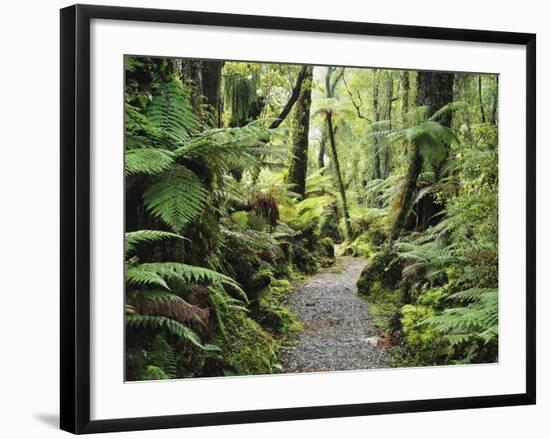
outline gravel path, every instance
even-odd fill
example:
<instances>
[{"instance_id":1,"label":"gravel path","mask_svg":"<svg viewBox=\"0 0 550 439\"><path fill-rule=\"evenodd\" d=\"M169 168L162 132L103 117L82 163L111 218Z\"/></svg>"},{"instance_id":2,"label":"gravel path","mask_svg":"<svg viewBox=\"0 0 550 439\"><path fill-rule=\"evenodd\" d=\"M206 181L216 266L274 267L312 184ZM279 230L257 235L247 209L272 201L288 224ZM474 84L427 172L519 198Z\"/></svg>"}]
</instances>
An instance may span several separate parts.
<instances>
[{"instance_id":1,"label":"gravel path","mask_svg":"<svg viewBox=\"0 0 550 439\"><path fill-rule=\"evenodd\" d=\"M377 347L377 333L371 321L368 310L368 304L356 294L356 282L367 261L359 258L345 256L337 258L336 266L330 270L313 276L295 291L289 301L289 306L298 316L304 327L303 331L299 333L295 346L289 347L283 351L280 358L284 373L327 371L378 368L384 367L385 361L384 349Z\"/></svg>"}]
</instances>

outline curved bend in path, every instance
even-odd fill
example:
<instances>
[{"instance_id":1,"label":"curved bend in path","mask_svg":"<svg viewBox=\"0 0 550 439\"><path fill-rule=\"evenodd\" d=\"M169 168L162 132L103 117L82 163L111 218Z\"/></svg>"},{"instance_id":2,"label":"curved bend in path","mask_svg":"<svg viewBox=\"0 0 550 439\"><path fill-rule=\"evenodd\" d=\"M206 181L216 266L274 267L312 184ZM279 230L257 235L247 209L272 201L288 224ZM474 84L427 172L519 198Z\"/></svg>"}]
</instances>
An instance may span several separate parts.
<instances>
[{"instance_id":1,"label":"curved bend in path","mask_svg":"<svg viewBox=\"0 0 550 439\"><path fill-rule=\"evenodd\" d=\"M377 346L377 332L371 320L368 309L368 304L356 294L356 283L367 260L353 257L339 257L335 268L316 275L311 278L294 291L289 301L289 306L298 316L304 327L295 345L282 353L281 358L284 373L367 369L384 367L385 357L383 349Z\"/></svg>"}]
</instances>

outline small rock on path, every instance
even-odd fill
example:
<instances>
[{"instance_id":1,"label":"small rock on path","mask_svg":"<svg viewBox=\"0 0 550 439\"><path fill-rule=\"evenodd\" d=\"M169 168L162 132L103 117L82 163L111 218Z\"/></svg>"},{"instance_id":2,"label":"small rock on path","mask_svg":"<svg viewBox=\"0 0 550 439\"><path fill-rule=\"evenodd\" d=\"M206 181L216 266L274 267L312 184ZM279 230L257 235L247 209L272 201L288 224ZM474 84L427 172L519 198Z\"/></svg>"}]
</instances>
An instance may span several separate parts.
<instances>
[{"instance_id":1,"label":"small rock on path","mask_svg":"<svg viewBox=\"0 0 550 439\"><path fill-rule=\"evenodd\" d=\"M282 373L353 370L379 368L384 367L386 358L384 350L377 346L377 332L371 320L368 309L368 304L356 294L356 283L367 261L361 258L345 256L337 258L337 264L331 270L315 275L293 292L288 305L297 315L305 329L299 333L295 346L287 348L281 355Z\"/></svg>"}]
</instances>

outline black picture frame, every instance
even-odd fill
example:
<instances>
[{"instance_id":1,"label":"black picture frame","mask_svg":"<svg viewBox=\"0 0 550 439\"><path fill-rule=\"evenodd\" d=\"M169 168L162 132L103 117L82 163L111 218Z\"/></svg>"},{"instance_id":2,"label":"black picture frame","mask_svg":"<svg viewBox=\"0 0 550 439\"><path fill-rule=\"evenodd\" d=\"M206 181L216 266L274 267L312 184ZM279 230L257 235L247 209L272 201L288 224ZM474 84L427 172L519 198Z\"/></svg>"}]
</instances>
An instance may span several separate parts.
<instances>
[{"instance_id":1,"label":"black picture frame","mask_svg":"<svg viewBox=\"0 0 550 439\"><path fill-rule=\"evenodd\" d=\"M81 5L74 5L61 10L61 225L61 354L60 423L62 429L75 434L277 421L413 412L536 404L536 360L535 281L536 249L535 245L536 179L536 38L534 34L351 22L167 10ZM90 420L90 143L90 23L91 19L121 20L315 32L471 42L500 43L526 46L526 144L527 150L526 247L526 393L502 395L307 407L215 413L188 414L119 419Z\"/></svg>"}]
</instances>

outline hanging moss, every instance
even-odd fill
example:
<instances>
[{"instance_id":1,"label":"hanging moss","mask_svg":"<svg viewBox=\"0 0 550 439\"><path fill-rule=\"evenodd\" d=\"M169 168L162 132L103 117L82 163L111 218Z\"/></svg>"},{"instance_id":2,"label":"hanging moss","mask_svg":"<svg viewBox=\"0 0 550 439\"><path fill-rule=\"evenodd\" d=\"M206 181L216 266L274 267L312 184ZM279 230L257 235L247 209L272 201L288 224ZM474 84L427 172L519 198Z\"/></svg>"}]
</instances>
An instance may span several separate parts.
<instances>
[{"instance_id":1,"label":"hanging moss","mask_svg":"<svg viewBox=\"0 0 550 439\"><path fill-rule=\"evenodd\" d=\"M240 127L246 125L254 115L260 115L262 103L257 94L257 90L259 86L260 77L258 72L255 70L248 75L232 74L226 77L224 81L225 101L231 103L231 116L230 125L233 127Z\"/></svg>"}]
</instances>

